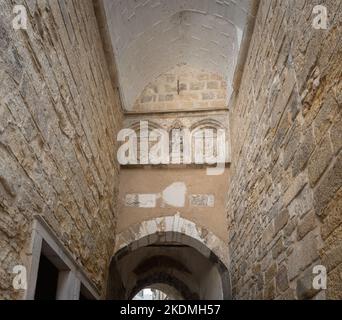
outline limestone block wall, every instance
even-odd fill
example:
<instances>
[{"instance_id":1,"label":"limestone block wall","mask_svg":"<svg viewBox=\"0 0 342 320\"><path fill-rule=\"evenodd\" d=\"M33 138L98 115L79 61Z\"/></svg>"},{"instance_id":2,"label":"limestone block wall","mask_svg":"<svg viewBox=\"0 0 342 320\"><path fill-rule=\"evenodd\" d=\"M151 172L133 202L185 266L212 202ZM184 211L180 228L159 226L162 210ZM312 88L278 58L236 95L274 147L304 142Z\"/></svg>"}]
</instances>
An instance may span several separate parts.
<instances>
[{"instance_id":1,"label":"limestone block wall","mask_svg":"<svg viewBox=\"0 0 342 320\"><path fill-rule=\"evenodd\" d=\"M16 265L29 266L33 215L42 215L66 247L101 293L113 249L116 221L116 197L118 185L118 167L116 163L115 138L121 122L117 95L112 87L91 0L49 1L21 1L27 9L28 19L28 30L13 30L12 23L13 0L1 0L0 5L0 200L0 299L17 299L23 296L23 291L14 291L12 287L12 268Z\"/></svg>"},{"instance_id":2,"label":"limestone block wall","mask_svg":"<svg viewBox=\"0 0 342 320\"><path fill-rule=\"evenodd\" d=\"M147 85L135 103L133 108L133 112L148 112L196 110L219 109L223 109L227 107L227 83L223 76L205 70L197 69L185 64L176 67L161 75L154 81Z\"/></svg>"},{"instance_id":3,"label":"limestone block wall","mask_svg":"<svg viewBox=\"0 0 342 320\"><path fill-rule=\"evenodd\" d=\"M232 156L231 179L228 196L227 212L229 228L229 244L231 256L233 294L235 298L260 298L267 299L342 298L342 219L341 208L342 164L341 143L342 139L341 106L342 99L341 92L342 63L341 58L341 22L342 2L337 0L325 1L278 1L262 0L260 6L238 96L231 110L230 121L232 140ZM316 264L327 267L328 277L327 289L319 292L312 288L313 268ZM313 29L313 7L318 4L326 6L328 13L328 30Z\"/></svg>"}]
</instances>

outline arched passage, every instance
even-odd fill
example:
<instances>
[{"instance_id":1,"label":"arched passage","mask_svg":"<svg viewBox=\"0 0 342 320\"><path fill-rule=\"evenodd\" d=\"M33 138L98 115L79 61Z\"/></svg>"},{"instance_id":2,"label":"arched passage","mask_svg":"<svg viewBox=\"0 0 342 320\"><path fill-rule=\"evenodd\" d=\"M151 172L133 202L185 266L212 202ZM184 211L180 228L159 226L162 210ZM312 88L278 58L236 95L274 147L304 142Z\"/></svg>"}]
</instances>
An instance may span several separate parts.
<instances>
[{"instance_id":1,"label":"arched passage","mask_svg":"<svg viewBox=\"0 0 342 320\"><path fill-rule=\"evenodd\" d=\"M189 288L183 281L178 279L178 278L167 273L159 272L140 279L138 280L136 285L130 293L128 298L131 299L141 290L148 287L153 288L159 288L163 289L163 291L176 299L193 300L199 298L197 294L193 293Z\"/></svg>"},{"instance_id":2,"label":"arched passage","mask_svg":"<svg viewBox=\"0 0 342 320\"><path fill-rule=\"evenodd\" d=\"M231 299L228 253L224 242L207 229L197 225L193 222L185 219L177 215L151 219L132 226L118 235L109 274L107 295L107 299L127 299L131 298L142 289L158 284L164 284L172 287L185 299Z\"/></svg>"}]
</instances>

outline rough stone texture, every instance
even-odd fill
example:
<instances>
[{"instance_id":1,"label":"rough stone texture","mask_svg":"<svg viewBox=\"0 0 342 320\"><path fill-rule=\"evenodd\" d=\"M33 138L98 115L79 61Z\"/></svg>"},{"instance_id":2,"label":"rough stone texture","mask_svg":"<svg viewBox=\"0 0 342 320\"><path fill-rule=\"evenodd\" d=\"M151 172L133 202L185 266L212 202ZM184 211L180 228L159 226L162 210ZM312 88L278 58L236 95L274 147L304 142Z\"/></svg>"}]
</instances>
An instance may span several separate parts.
<instances>
[{"instance_id":1,"label":"rough stone texture","mask_svg":"<svg viewBox=\"0 0 342 320\"><path fill-rule=\"evenodd\" d=\"M208 229L184 218L178 213L172 216L158 217L150 220L146 220L131 226L118 234L115 246L114 253L117 253L119 250L127 247L134 243L135 249L141 247L154 244L160 240L159 237L165 238L165 233L167 233L166 238L166 242L178 242L181 235L183 244L195 248L205 256L209 258L212 251L222 262L225 266L229 268L229 254L226 249L226 244Z\"/></svg>"},{"instance_id":2,"label":"rough stone texture","mask_svg":"<svg viewBox=\"0 0 342 320\"><path fill-rule=\"evenodd\" d=\"M285 265L281 266L276 276L276 284L278 292L279 293L286 291L289 287L289 284L287 274L287 269Z\"/></svg>"},{"instance_id":3,"label":"rough stone texture","mask_svg":"<svg viewBox=\"0 0 342 320\"><path fill-rule=\"evenodd\" d=\"M146 87L139 97L134 105L133 110L135 112L176 111L193 110L222 109L227 108L227 84L222 76L202 70L192 68L187 65L180 65L165 73L160 76Z\"/></svg>"},{"instance_id":4,"label":"rough stone texture","mask_svg":"<svg viewBox=\"0 0 342 320\"><path fill-rule=\"evenodd\" d=\"M340 1L274 1L262 0L259 9L239 92L230 108L230 127L232 139L232 164L230 174L231 182L228 194L227 214L229 223L229 244L233 294L235 298L273 298L280 299L319 298L340 299L342 294L341 287L341 182L341 80L342 75L341 48L341 15L342 5ZM326 266L328 270L328 290L319 293L311 290L310 274L317 263ZM317 30L312 27L313 16L312 11L315 4L325 5L328 10L329 30ZM253 270L260 264L262 275L257 282ZM278 271L275 277L272 271L275 263ZM275 287L272 279L273 275L277 281Z\"/></svg>"},{"instance_id":5,"label":"rough stone texture","mask_svg":"<svg viewBox=\"0 0 342 320\"><path fill-rule=\"evenodd\" d=\"M210 110L212 111L190 112L183 112L160 114L158 112L154 113L140 114L126 114L124 121L124 127L127 128L133 129L139 138L140 134L140 121L148 121L148 128L149 132L153 130L164 130L168 132L170 143L169 151L170 153L170 161L173 158L172 149L173 138L172 133L173 129L180 130L189 130L191 142L191 163L195 164L195 145L194 141L196 132L202 131L208 129L214 134L214 138L220 128L225 131L225 138L226 142L225 146L226 154L226 162L229 163L231 155L230 152L230 132L228 120L229 115L227 110ZM214 140L214 155L216 155L216 141ZM150 142L149 149L153 146L155 142ZM183 163L182 153L179 155L181 159L181 163ZM141 158L138 152L138 160Z\"/></svg>"},{"instance_id":6,"label":"rough stone texture","mask_svg":"<svg viewBox=\"0 0 342 320\"><path fill-rule=\"evenodd\" d=\"M311 269L310 268L304 273L303 273L297 281L297 297L302 300L305 299L310 299L314 297L316 295L318 291L314 289L312 285L314 278L315 275L313 274Z\"/></svg>"},{"instance_id":7,"label":"rough stone texture","mask_svg":"<svg viewBox=\"0 0 342 320\"><path fill-rule=\"evenodd\" d=\"M13 1L1 0L0 5L0 157L0 299L21 298L23 292L12 290L12 268L16 265L29 265L30 259L28 255L34 214L43 216L101 293L114 244L114 232L116 224L116 198L118 183L118 168L115 157L115 136L121 122L117 96L111 84L95 16L92 1L87 0L55 1L26 1L28 10L28 31L14 30L12 24Z\"/></svg>"},{"instance_id":8,"label":"rough stone texture","mask_svg":"<svg viewBox=\"0 0 342 320\"><path fill-rule=\"evenodd\" d=\"M240 86L231 101L229 119L227 111L218 111L230 96L236 60L221 54L225 49L236 58L251 1L245 1L245 11L234 1L169 1L147 2L107 1L110 11L121 8L118 26L125 29L110 28L115 54L119 57L120 83L112 84L91 0L26 0L29 16L29 31L14 31L11 26L13 0L1 0L0 6L0 299L22 298L22 292L12 290L12 267L18 264L29 265L33 215L41 215L102 295L110 261L114 253L124 254L160 242L189 245L212 263L222 262L231 275L233 299L342 299L342 225L341 202L342 196L341 69L341 1L261 0ZM207 178L205 168L181 167L133 168L121 170L120 199L129 207L117 208L119 166L115 162L115 136L122 123L116 84L125 90L124 101L128 111L148 83L135 111L179 111L174 113L131 114L126 117L127 127L135 127L139 120L152 120L157 128L170 129L184 127L193 130L205 127L225 128L232 141L232 165L221 177ZM154 201L154 196L176 182L186 183L189 193L183 192L184 208ZM312 289L312 270L318 264L328 268L328 289L318 292ZM329 30L317 30L312 27L314 4L324 5L328 8ZM203 46L197 34L204 29L208 31ZM170 71L173 66L186 62L201 72L182 66ZM150 276L153 281L165 279L163 275ZM162 7L169 16L160 21ZM188 196L194 196L196 206L192 206ZM148 33L139 29L143 20ZM214 207L209 198L203 195L214 195ZM175 39L180 29L185 36ZM174 54L180 47L185 50L179 55ZM195 113L189 112L190 108L203 110Z\"/></svg>"},{"instance_id":9,"label":"rough stone texture","mask_svg":"<svg viewBox=\"0 0 342 320\"><path fill-rule=\"evenodd\" d=\"M317 224L317 220L315 215L313 211L310 212L310 213L306 215L298 225L297 230L298 236L298 240L300 240L304 238L308 233L314 229Z\"/></svg>"}]
</instances>

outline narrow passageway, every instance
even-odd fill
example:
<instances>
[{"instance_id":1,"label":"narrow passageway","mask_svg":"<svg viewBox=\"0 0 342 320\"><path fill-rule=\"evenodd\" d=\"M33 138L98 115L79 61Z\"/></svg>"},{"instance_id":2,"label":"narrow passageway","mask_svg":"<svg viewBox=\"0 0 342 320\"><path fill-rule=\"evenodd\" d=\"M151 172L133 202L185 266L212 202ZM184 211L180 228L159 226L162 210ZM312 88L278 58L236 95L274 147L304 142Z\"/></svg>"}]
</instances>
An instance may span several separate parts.
<instances>
[{"instance_id":1,"label":"narrow passageway","mask_svg":"<svg viewBox=\"0 0 342 320\"><path fill-rule=\"evenodd\" d=\"M0 300L167 300L342 299L342 125L341 121L342 89L342 1L336 0L306 1L285 0L31 0L16 4L11 0L0 1Z\"/></svg>"},{"instance_id":2,"label":"narrow passageway","mask_svg":"<svg viewBox=\"0 0 342 320\"><path fill-rule=\"evenodd\" d=\"M132 299L139 292L147 287L164 288L163 292L170 292L169 297L176 297L187 300L219 300L231 298L230 281L227 265L217 256L223 248L217 247L210 249L205 242L208 238L202 238L200 233L187 234L170 230L169 231L157 231L149 235L139 234L130 240L131 231L122 236L129 244L123 243L115 254L111 263L109 277L109 286L107 292L109 299ZM190 221L179 221L180 229L191 226ZM174 226L175 220L169 218L160 219L161 224L167 221ZM150 221L146 223L152 225L156 221ZM204 228L199 232L205 232ZM217 241L216 245L220 245Z\"/></svg>"},{"instance_id":3,"label":"narrow passageway","mask_svg":"<svg viewBox=\"0 0 342 320\"><path fill-rule=\"evenodd\" d=\"M119 252L114 258L118 275L113 276L113 278L120 278L125 289L125 294L121 296L113 294L112 299L131 299L141 290L147 287L160 284L165 285L172 289L183 299L189 300L208 299L212 299L219 300L223 298L222 281L227 281L221 277L219 265L204 256L195 249L178 242L162 243L158 241L154 244L139 248L126 254ZM114 282L114 287L118 287L118 283Z\"/></svg>"}]
</instances>

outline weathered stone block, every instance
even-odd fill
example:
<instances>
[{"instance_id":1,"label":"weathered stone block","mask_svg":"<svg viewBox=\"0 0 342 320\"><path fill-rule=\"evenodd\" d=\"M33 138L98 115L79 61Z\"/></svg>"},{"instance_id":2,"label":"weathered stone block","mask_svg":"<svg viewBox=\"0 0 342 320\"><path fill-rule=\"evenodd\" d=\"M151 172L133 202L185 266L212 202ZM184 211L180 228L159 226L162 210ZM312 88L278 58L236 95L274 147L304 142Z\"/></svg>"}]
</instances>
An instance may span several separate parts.
<instances>
[{"instance_id":1,"label":"weathered stone block","mask_svg":"<svg viewBox=\"0 0 342 320\"><path fill-rule=\"evenodd\" d=\"M340 189L336 194L327 207L326 206L325 212L326 212L324 221L323 222L321 234L322 234L322 238L325 239L338 227L342 224L342 216L341 212L342 204L342 189Z\"/></svg>"},{"instance_id":2,"label":"weathered stone block","mask_svg":"<svg viewBox=\"0 0 342 320\"><path fill-rule=\"evenodd\" d=\"M141 103L148 103L153 101L153 96L143 96L141 99Z\"/></svg>"},{"instance_id":3,"label":"weathered stone block","mask_svg":"<svg viewBox=\"0 0 342 320\"><path fill-rule=\"evenodd\" d=\"M338 244L332 248L328 251L323 250L323 254L321 255L322 263L327 269L328 273L339 265L342 264L342 244ZM341 227L341 231L342 233L342 229Z\"/></svg>"},{"instance_id":4,"label":"weathered stone block","mask_svg":"<svg viewBox=\"0 0 342 320\"><path fill-rule=\"evenodd\" d=\"M318 247L318 243L316 235L312 232L311 232L299 242L294 246L294 250L290 255L288 259L288 270L289 280L291 280L298 276L301 270L303 270L317 259L319 258Z\"/></svg>"},{"instance_id":5,"label":"weathered stone block","mask_svg":"<svg viewBox=\"0 0 342 320\"><path fill-rule=\"evenodd\" d=\"M170 93L176 93L177 91L177 87L172 85L167 84L166 86L165 84L165 92Z\"/></svg>"},{"instance_id":6,"label":"weathered stone block","mask_svg":"<svg viewBox=\"0 0 342 320\"><path fill-rule=\"evenodd\" d=\"M282 294L278 297L277 296L277 300L296 300L295 291L293 289L289 288L286 292Z\"/></svg>"},{"instance_id":7,"label":"weathered stone block","mask_svg":"<svg viewBox=\"0 0 342 320\"><path fill-rule=\"evenodd\" d=\"M205 100L211 100L215 99L215 94L212 92L203 92L202 95L202 99Z\"/></svg>"},{"instance_id":8,"label":"weathered stone block","mask_svg":"<svg viewBox=\"0 0 342 320\"><path fill-rule=\"evenodd\" d=\"M269 282L265 285L264 292L264 299L267 300L272 300L274 299L276 295L275 288L275 281L273 280Z\"/></svg>"},{"instance_id":9,"label":"weathered stone block","mask_svg":"<svg viewBox=\"0 0 342 320\"><path fill-rule=\"evenodd\" d=\"M205 82L194 82L190 83L190 90L203 90L205 85Z\"/></svg>"},{"instance_id":10,"label":"weathered stone block","mask_svg":"<svg viewBox=\"0 0 342 320\"><path fill-rule=\"evenodd\" d=\"M262 241L264 249L272 240L274 235L274 227L273 223L270 223L266 229L264 231L262 237Z\"/></svg>"},{"instance_id":11,"label":"weathered stone block","mask_svg":"<svg viewBox=\"0 0 342 320\"><path fill-rule=\"evenodd\" d=\"M295 216L297 217L301 217L303 216L309 211L313 208L313 198L312 191L307 185L294 199L290 204L288 207L289 212L291 217ZM303 184L305 184L305 180L302 180Z\"/></svg>"},{"instance_id":12,"label":"weathered stone block","mask_svg":"<svg viewBox=\"0 0 342 320\"><path fill-rule=\"evenodd\" d=\"M277 273L277 264L275 263L273 263L268 269L265 273L265 283L267 283L275 278L275 277Z\"/></svg>"},{"instance_id":13,"label":"weathered stone block","mask_svg":"<svg viewBox=\"0 0 342 320\"><path fill-rule=\"evenodd\" d=\"M199 81L204 81L209 80L210 76L210 75L206 73L201 73L203 74L199 74L198 73L197 78Z\"/></svg>"},{"instance_id":14,"label":"weathered stone block","mask_svg":"<svg viewBox=\"0 0 342 320\"><path fill-rule=\"evenodd\" d=\"M273 144L273 149L276 151L278 151L282 145L283 142L287 133L291 126L291 122L286 113L282 118L280 123L275 134L275 136Z\"/></svg>"},{"instance_id":15,"label":"weathered stone block","mask_svg":"<svg viewBox=\"0 0 342 320\"><path fill-rule=\"evenodd\" d=\"M159 95L159 101L162 102L168 101L172 101L174 100L174 96L172 94L168 94L166 95Z\"/></svg>"},{"instance_id":16,"label":"weathered stone block","mask_svg":"<svg viewBox=\"0 0 342 320\"><path fill-rule=\"evenodd\" d=\"M317 226L316 217L314 213L314 211L312 211L306 215L300 222L297 229L298 239L299 240L300 240L304 237Z\"/></svg>"},{"instance_id":17,"label":"weathered stone block","mask_svg":"<svg viewBox=\"0 0 342 320\"><path fill-rule=\"evenodd\" d=\"M297 150L299 146L301 133L301 129L299 124L295 122L290 130L288 137L285 142L286 145L284 151L284 162L283 160L284 169L286 170L289 166L293 158L295 153Z\"/></svg>"},{"instance_id":18,"label":"weathered stone block","mask_svg":"<svg viewBox=\"0 0 342 320\"><path fill-rule=\"evenodd\" d=\"M276 217L274 221L274 225L275 233L276 234L285 227L289 219L289 213L287 209L283 210L276 216Z\"/></svg>"},{"instance_id":19,"label":"weathered stone block","mask_svg":"<svg viewBox=\"0 0 342 320\"><path fill-rule=\"evenodd\" d=\"M218 108L216 109L221 109L225 107L226 106L226 102L223 100L218 100L214 99L216 100L210 101L210 107L214 108L212 109Z\"/></svg>"},{"instance_id":20,"label":"weathered stone block","mask_svg":"<svg viewBox=\"0 0 342 320\"><path fill-rule=\"evenodd\" d=\"M314 122L314 130L315 138L317 142L320 142L321 140L325 135L328 129L331 125L333 121L336 114L337 108L338 108L335 100L332 94L328 93L325 98L321 108Z\"/></svg>"},{"instance_id":21,"label":"weathered stone block","mask_svg":"<svg viewBox=\"0 0 342 320\"><path fill-rule=\"evenodd\" d=\"M276 283L277 291L280 292L285 292L289 287L289 285L287 273L288 273L287 269L285 265L282 265L279 269L277 274L276 277Z\"/></svg>"},{"instance_id":22,"label":"weathered stone block","mask_svg":"<svg viewBox=\"0 0 342 320\"><path fill-rule=\"evenodd\" d=\"M179 88L180 91L183 92L181 91L186 91L188 87L186 83L180 83Z\"/></svg>"},{"instance_id":23,"label":"weathered stone block","mask_svg":"<svg viewBox=\"0 0 342 320\"><path fill-rule=\"evenodd\" d=\"M277 241L272 249L272 254L274 259L277 259L280 254L285 251L286 247L284 245L283 239L281 238L279 238L278 241Z\"/></svg>"},{"instance_id":24,"label":"weathered stone block","mask_svg":"<svg viewBox=\"0 0 342 320\"><path fill-rule=\"evenodd\" d=\"M336 154L341 150L342 146L342 122L341 115L334 123L330 130L330 137L333 147L334 154Z\"/></svg>"},{"instance_id":25,"label":"weathered stone block","mask_svg":"<svg viewBox=\"0 0 342 320\"><path fill-rule=\"evenodd\" d=\"M320 145L315 151L309 161L308 166L308 171L309 179L311 187L314 187L319 179L322 175L331 161L333 156L333 150L332 152L329 136L327 135L323 140Z\"/></svg>"},{"instance_id":26,"label":"weathered stone block","mask_svg":"<svg viewBox=\"0 0 342 320\"><path fill-rule=\"evenodd\" d=\"M308 162L309 158L314 150L315 146L311 127L310 127L304 132L302 142L300 143L298 148L294 156L294 158L292 162L292 168L293 176L297 176L304 168Z\"/></svg>"},{"instance_id":27,"label":"weathered stone block","mask_svg":"<svg viewBox=\"0 0 342 320\"><path fill-rule=\"evenodd\" d=\"M292 94L289 101L288 105L290 117L292 121L294 121L300 109L300 104L298 91L299 90L295 89Z\"/></svg>"},{"instance_id":28,"label":"weathered stone block","mask_svg":"<svg viewBox=\"0 0 342 320\"><path fill-rule=\"evenodd\" d=\"M219 87L220 83L217 81L210 81L208 82L207 83L207 89L217 89L215 90L219 89Z\"/></svg>"},{"instance_id":29,"label":"weathered stone block","mask_svg":"<svg viewBox=\"0 0 342 320\"><path fill-rule=\"evenodd\" d=\"M3 290L9 290L12 286L12 280L11 273L6 270L3 270L1 267L0 272L0 288Z\"/></svg>"},{"instance_id":30,"label":"weathered stone block","mask_svg":"<svg viewBox=\"0 0 342 320\"><path fill-rule=\"evenodd\" d=\"M333 165L329 168L324 177L314 192L314 200L316 215L321 216L324 210L334 196L337 191L341 188L342 184L342 152L340 152L335 161Z\"/></svg>"},{"instance_id":31,"label":"weathered stone block","mask_svg":"<svg viewBox=\"0 0 342 320\"><path fill-rule=\"evenodd\" d=\"M168 82L172 83L176 81L176 75L172 74L166 74L165 77L167 82Z\"/></svg>"},{"instance_id":32,"label":"weathered stone block","mask_svg":"<svg viewBox=\"0 0 342 320\"><path fill-rule=\"evenodd\" d=\"M313 270L309 268L297 281L297 295L298 299L302 300L305 299L310 299L314 297L318 292L318 290L314 289L313 284L314 277Z\"/></svg>"},{"instance_id":33,"label":"weathered stone block","mask_svg":"<svg viewBox=\"0 0 342 320\"><path fill-rule=\"evenodd\" d=\"M292 234L296 228L297 224L297 217L292 217L290 221L288 223L284 229L284 234L285 238L289 238Z\"/></svg>"},{"instance_id":34,"label":"weathered stone block","mask_svg":"<svg viewBox=\"0 0 342 320\"><path fill-rule=\"evenodd\" d=\"M341 264L336 268L332 271L333 272L328 273L328 283L326 292L327 298L327 299L342 300L342 264Z\"/></svg>"}]
</instances>

